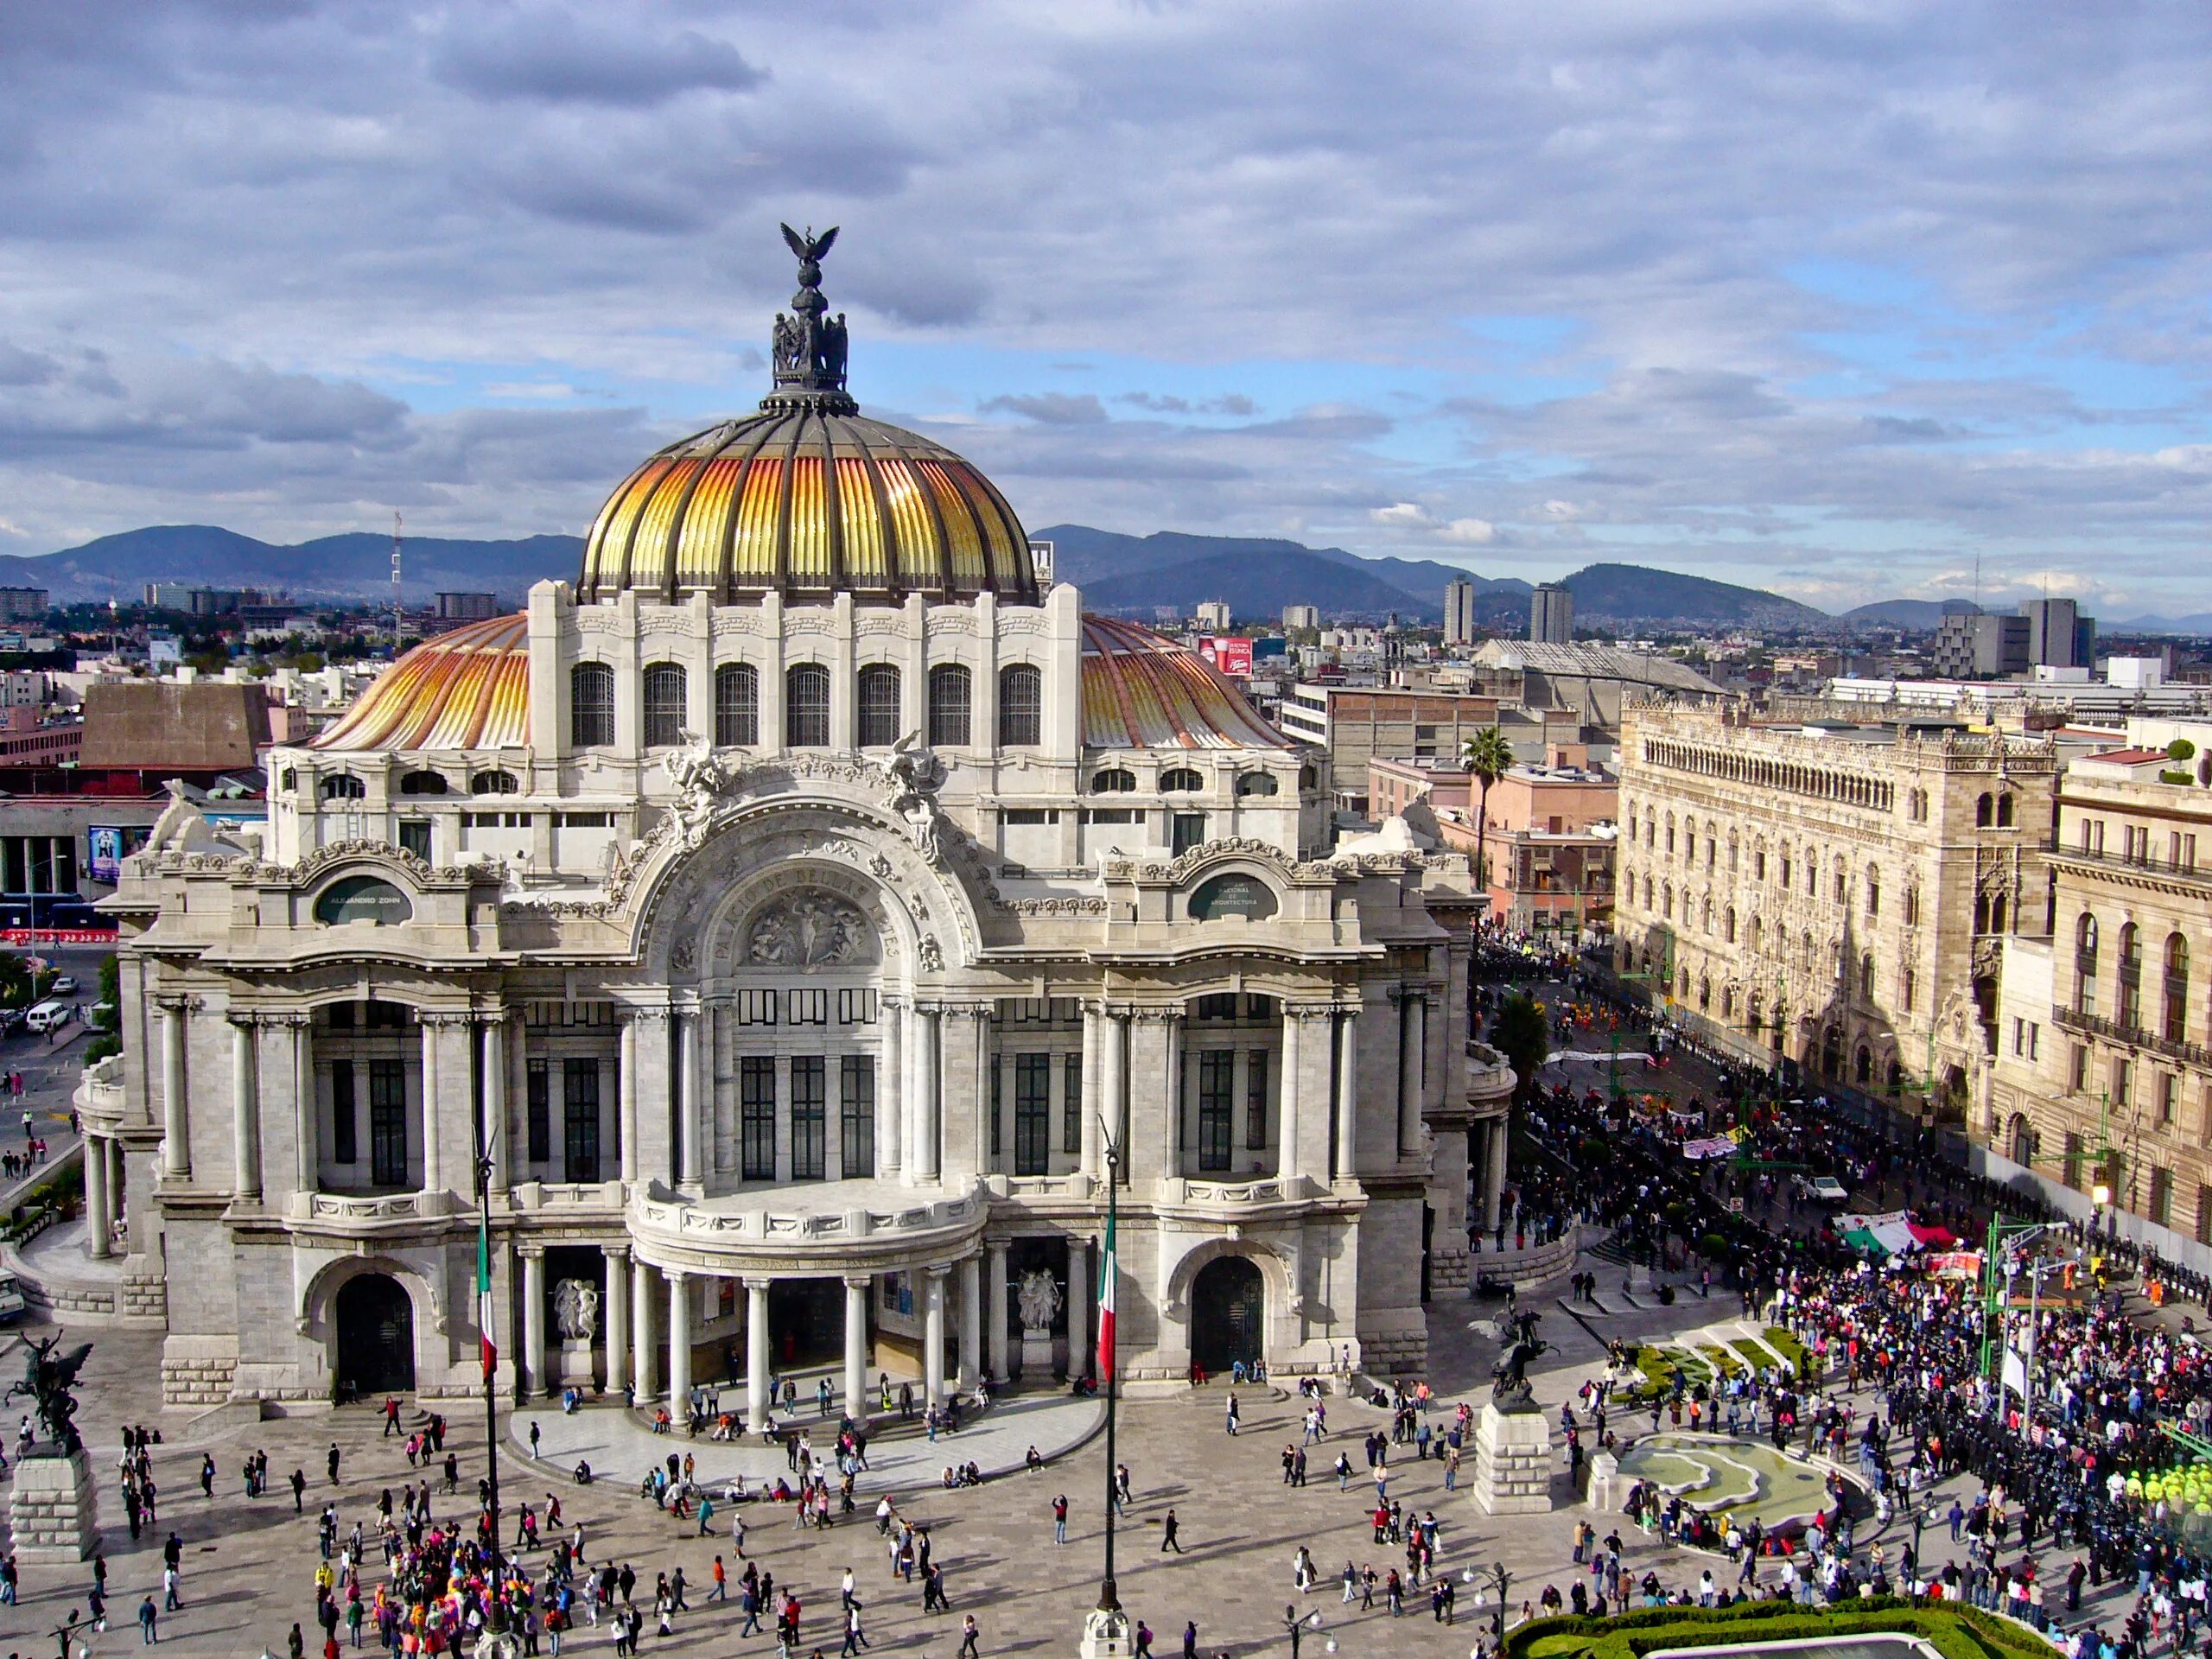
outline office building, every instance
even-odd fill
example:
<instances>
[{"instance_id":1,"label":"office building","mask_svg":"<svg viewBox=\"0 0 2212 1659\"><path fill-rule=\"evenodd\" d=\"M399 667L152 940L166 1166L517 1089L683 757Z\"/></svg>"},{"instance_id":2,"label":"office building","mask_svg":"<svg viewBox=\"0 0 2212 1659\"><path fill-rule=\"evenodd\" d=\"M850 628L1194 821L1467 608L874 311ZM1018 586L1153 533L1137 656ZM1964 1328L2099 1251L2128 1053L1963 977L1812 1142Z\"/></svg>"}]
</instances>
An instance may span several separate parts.
<instances>
[{"instance_id":1,"label":"office building","mask_svg":"<svg viewBox=\"0 0 2212 1659\"><path fill-rule=\"evenodd\" d=\"M1571 591L1562 583L1547 582L1537 585L1530 593L1529 642L1563 645L1573 645L1573 598Z\"/></svg>"},{"instance_id":2,"label":"office building","mask_svg":"<svg viewBox=\"0 0 2212 1659\"><path fill-rule=\"evenodd\" d=\"M1446 645L1471 644L1476 637L1476 601L1478 590L1473 583L1464 580L1453 580L1446 584L1444 594L1443 640Z\"/></svg>"}]
</instances>

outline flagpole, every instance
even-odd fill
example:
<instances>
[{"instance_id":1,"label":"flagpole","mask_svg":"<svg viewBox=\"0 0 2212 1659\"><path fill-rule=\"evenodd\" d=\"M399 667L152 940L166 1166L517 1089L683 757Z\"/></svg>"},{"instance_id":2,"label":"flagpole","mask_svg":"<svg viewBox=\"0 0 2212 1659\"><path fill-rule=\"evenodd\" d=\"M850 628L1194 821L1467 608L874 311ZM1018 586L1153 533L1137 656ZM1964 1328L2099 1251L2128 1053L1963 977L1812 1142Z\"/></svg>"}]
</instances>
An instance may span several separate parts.
<instances>
[{"instance_id":1,"label":"flagpole","mask_svg":"<svg viewBox=\"0 0 2212 1659\"><path fill-rule=\"evenodd\" d=\"M1113 1311L1118 1301L1113 1280L1118 1274L1116 1225L1119 1154L1118 1142L1102 1132L1108 1181L1108 1245L1102 1265L1102 1304L1108 1313L1101 1328L1107 1337L1105 1359L1106 1412L1105 1421L1107 1499L1104 1531L1104 1571L1098 1605L1100 1612L1117 1614L1120 1611L1114 1563L1115 1531L1118 1492L1116 1440L1118 1356L1117 1332L1114 1328Z\"/></svg>"}]
</instances>

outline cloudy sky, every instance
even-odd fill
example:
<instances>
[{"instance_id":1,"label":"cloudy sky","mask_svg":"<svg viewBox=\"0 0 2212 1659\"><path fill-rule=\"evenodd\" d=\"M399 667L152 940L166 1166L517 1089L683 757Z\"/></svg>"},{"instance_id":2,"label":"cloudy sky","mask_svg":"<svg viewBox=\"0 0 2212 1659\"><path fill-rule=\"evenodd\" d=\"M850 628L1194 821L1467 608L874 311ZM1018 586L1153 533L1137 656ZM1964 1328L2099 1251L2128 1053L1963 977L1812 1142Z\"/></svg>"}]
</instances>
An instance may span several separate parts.
<instances>
[{"instance_id":1,"label":"cloudy sky","mask_svg":"<svg viewBox=\"0 0 2212 1659\"><path fill-rule=\"evenodd\" d=\"M1573 6L1136 2L469 4L35 1L0 12L0 551L39 553L148 522L214 522L277 540L407 519L423 533L581 532L610 485L651 448L758 399L768 321L792 282L777 222L843 226L824 286L852 319L854 391L870 413L931 430L985 465L1029 523L1281 535L1538 578L1617 558L1765 585L1830 607L1910 594L2009 594L2048 582L2120 614L2211 609L2212 14L2202 7L1627 0Z\"/></svg>"}]
</instances>

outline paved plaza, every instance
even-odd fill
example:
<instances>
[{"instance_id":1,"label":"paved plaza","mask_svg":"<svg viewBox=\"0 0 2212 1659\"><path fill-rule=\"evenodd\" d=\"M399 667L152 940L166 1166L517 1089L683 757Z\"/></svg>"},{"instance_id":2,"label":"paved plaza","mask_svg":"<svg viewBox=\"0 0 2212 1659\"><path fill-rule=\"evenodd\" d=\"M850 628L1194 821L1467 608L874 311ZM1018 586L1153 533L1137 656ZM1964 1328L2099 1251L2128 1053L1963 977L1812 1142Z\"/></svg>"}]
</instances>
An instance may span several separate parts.
<instances>
[{"instance_id":1,"label":"paved plaza","mask_svg":"<svg viewBox=\"0 0 2212 1659\"><path fill-rule=\"evenodd\" d=\"M1119 1454L1130 1466L1136 1500L1118 1533L1123 1602L1152 1627L1162 1656L1177 1652L1185 1620L1196 1619L1202 1653L1287 1651L1280 1621L1287 1600L1319 1611L1341 1658L1373 1653L1467 1654L1478 1632L1471 1586L1461 1584L1458 1629L1435 1625L1421 1595L1401 1620L1342 1605L1336 1578L1345 1563L1403 1566L1399 1548L1373 1544L1361 1436L1387 1424L1387 1414L1332 1395L1330 1442L1311 1449L1308 1486L1285 1490L1279 1457L1300 1436L1298 1397L1265 1386L1239 1390L1243 1432L1232 1440L1223 1430L1227 1388L1217 1383L1173 1399L1126 1402L1120 1412ZM312 1650L316 1515L335 1500L342 1530L372 1517L378 1491L409 1477L401 1450L372 1404L195 1434L188 1414L149 1414L158 1339L137 1333L96 1334L82 1416L97 1462L108 1548L111 1628L93 1652L138 1646L135 1608L159 1584L162 1541L174 1527L184 1544L183 1608L162 1618L162 1642L209 1654L283 1653L292 1622L302 1621ZM1007 1401L980 1425L928 1444L888 1436L875 1474L861 1478L863 1511L883 1492L931 1532L955 1613L922 1615L920 1586L898 1583L865 1511L823 1534L796 1530L786 1509L747 1504L747 1554L803 1593L804 1649L836 1650L837 1579L848 1565L857 1573L874 1650L951 1656L963 1611L978 1615L985 1653L1071 1652L1099 1576L1104 1446L1082 1422L1083 1403L1035 1395ZM715 1554L738 1570L721 1507L711 1541L636 1497L639 1476L668 1448L695 1452L705 1472L730 1455L773 1473L777 1454L653 1436L597 1408L566 1419L552 1403L513 1419L518 1433L534 1418L548 1439L543 1462L502 1455L510 1541L514 1503L559 1496L566 1521L582 1520L588 1559L629 1560L646 1580L680 1563L693 1590L672 1640L650 1645L671 1653L772 1652L766 1637L738 1641L735 1606L703 1605ZM1441 1522L1440 1565L1455 1573L1502 1561L1511 1573L1513 1605L1569 1581L1572 1528L1593 1512L1572 1503L1561 1455L1552 1515L1488 1518L1470 1496L1471 1458L1456 1494L1443 1490L1443 1465L1405 1452L1390 1494ZM1603 1367L1605 1339L1655 1339L1704 1325L1720 1304L1687 1294L1675 1306L1567 1315L1554 1299L1564 1283L1531 1298L1556 1349L1534 1382L1548 1413ZM0 1643L25 1655L54 1651L48 1632L84 1601L91 1568L25 1568L22 1605L0 1608ZM1469 1327L1481 1309L1457 1300L1431 1310L1436 1381L1446 1401L1485 1398L1495 1344ZM159 1525L134 1544L123 1529L113 1465L124 1419L158 1425ZM943 1491L930 1470L958 1458L1000 1466L999 1447L1047 1431L1082 1440L1039 1473L1013 1472L966 1491ZM482 1462L483 1417L473 1402L448 1402L449 1442L461 1456L462 1491L435 1501L439 1516L467 1518ZM1626 1564L1679 1586L1712 1561L1624 1529ZM579 1489L553 1452L553 1435L597 1437L604 1478ZM246 1500L239 1469L255 1449L269 1453L272 1494ZM1325 1580L1314 1594L1294 1594L1292 1564L1305 1544ZM1052 1544L1051 1501L1065 1491L1074 1506L1067 1547ZM1325 1472L1341 1447L1361 1472L1346 1495ZM196 1471L206 1451L219 1471L213 1501L201 1497ZM1185 1554L1161 1554L1162 1520L1174 1511ZM296 1466L308 1476L304 1512L296 1516L288 1482ZM340 1483L325 1478L327 1448L342 1449ZM1931 1560L1950 1550L1940 1529L1924 1540ZM1904 1535L1894 1523L1881 1541L1893 1560ZM610 1639L587 1627L569 1636L569 1646ZM372 1548L365 1582L380 1576Z\"/></svg>"}]
</instances>

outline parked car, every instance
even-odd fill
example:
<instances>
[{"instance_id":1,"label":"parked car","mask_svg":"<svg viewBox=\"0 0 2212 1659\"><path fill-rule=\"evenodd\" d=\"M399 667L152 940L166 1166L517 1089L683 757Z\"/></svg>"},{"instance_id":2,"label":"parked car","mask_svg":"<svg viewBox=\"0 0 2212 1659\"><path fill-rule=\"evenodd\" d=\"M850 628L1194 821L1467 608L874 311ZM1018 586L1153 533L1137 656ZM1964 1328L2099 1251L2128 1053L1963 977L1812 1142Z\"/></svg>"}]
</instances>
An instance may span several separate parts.
<instances>
[{"instance_id":1,"label":"parked car","mask_svg":"<svg viewBox=\"0 0 2212 1659\"><path fill-rule=\"evenodd\" d=\"M75 1014L75 1005L50 999L41 1002L29 1010L25 1018L26 1029L35 1033L44 1033L71 1019Z\"/></svg>"},{"instance_id":2,"label":"parked car","mask_svg":"<svg viewBox=\"0 0 2212 1659\"><path fill-rule=\"evenodd\" d=\"M27 1303L18 1282L13 1275L0 1274L0 1322L22 1317L27 1312Z\"/></svg>"},{"instance_id":3,"label":"parked car","mask_svg":"<svg viewBox=\"0 0 2212 1659\"><path fill-rule=\"evenodd\" d=\"M79 983L76 977L64 973L55 978L50 988L52 995L63 996L73 995L79 988Z\"/></svg>"}]
</instances>

